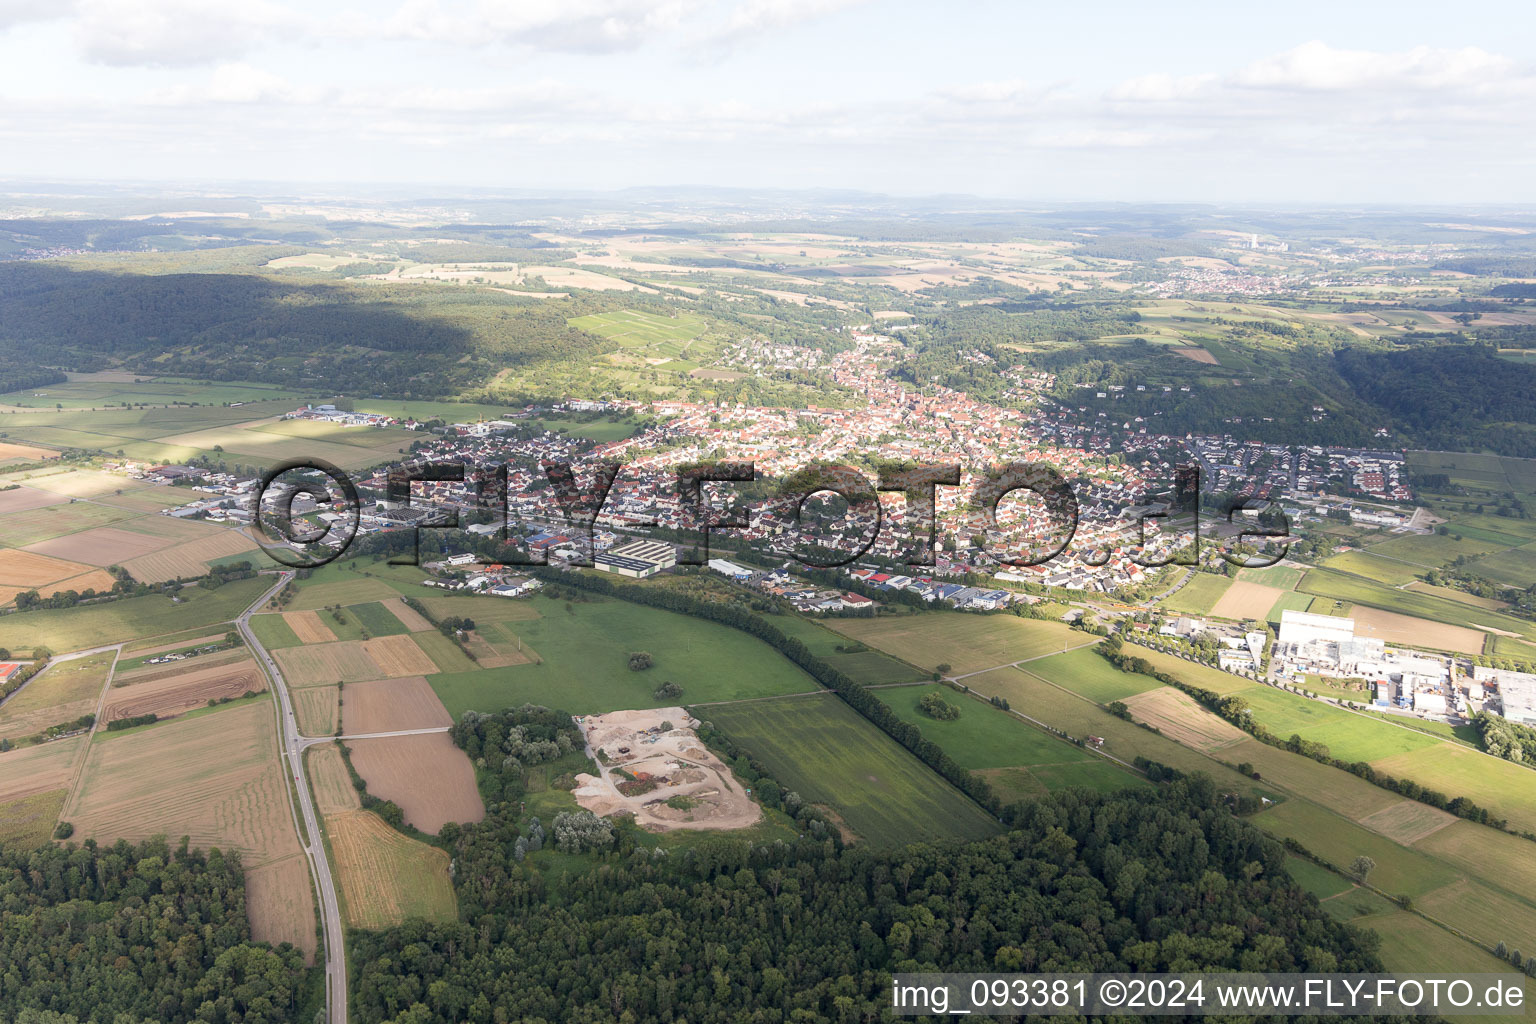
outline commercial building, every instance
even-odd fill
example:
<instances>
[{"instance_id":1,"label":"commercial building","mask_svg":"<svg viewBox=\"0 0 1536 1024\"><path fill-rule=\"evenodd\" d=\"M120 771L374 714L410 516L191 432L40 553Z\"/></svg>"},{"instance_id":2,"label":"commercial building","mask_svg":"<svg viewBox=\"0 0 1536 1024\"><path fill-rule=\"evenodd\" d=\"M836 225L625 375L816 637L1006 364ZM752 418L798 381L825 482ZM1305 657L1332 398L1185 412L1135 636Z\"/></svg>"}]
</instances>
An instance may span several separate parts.
<instances>
[{"instance_id":1,"label":"commercial building","mask_svg":"<svg viewBox=\"0 0 1536 1024\"><path fill-rule=\"evenodd\" d=\"M676 565L676 549L667 542L638 540L616 546L596 555L593 559L594 567L600 570L632 578L645 578Z\"/></svg>"},{"instance_id":2,"label":"commercial building","mask_svg":"<svg viewBox=\"0 0 1536 1024\"><path fill-rule=\"evenodd\" d=\"M1536 727L1536 675L1475 665L1472 678L1479 684L1493 684L1497 686L1503 715L1509 721L1528 726Z\"/></svg>"}]
</instances>

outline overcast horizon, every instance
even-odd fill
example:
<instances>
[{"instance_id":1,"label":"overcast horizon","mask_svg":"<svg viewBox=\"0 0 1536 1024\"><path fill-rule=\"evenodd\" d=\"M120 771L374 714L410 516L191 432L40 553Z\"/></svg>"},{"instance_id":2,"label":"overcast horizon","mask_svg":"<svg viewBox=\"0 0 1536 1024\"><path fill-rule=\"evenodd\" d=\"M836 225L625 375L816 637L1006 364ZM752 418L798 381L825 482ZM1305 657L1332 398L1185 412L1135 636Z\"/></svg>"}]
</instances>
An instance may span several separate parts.
<instances>
[{"instance_id":1,"label":"overcast horizon","mask_svg":"<svg viewBox=\"0 0 1536 1024\"><path fill-rule=\"evenodd\" d=\"M374 13L350 6L317 14L280 0L223 6L203 0L80 0L47 9L0 0L0 131L7 181L277 184L570 192L699 187L848 190L900 197L962 195L1003 201L1341 205L1517 205L1535 200L1536 36L1511 30L1531 17L1511 3L1474 3L1446 25L1443 7L1297 4L1279 18L1200 2L1157 11L1118 2L1083 11L980 2L936 16L916 4L859 0L584 0L506 4L402 0Z\"/></svg>"}]
</instances>

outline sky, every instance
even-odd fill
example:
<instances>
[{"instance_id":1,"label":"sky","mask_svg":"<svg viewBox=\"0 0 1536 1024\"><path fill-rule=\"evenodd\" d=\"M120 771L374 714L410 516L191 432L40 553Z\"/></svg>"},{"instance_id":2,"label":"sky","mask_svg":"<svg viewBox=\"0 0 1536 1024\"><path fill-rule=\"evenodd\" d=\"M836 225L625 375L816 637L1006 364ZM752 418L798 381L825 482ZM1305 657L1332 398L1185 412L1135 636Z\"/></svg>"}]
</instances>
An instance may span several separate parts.
<instances>
[{"instance_id":1,"label":"sky","mask_svg":"<svg viewBox=\"0 0 1536 1024\"><path fill-rule=\"evenodd\" d=\"M409 183L428 188L610 189L698 184L752 188L848 188L902 195L962 193L1036 201L1205 201L1243 203L1536 203L1536 16L1520 3L1166 3L906 2L879 0L388 0L291 3L284 0L0 0L0 175L10 179Z\"/></svg>"}]
</instances>

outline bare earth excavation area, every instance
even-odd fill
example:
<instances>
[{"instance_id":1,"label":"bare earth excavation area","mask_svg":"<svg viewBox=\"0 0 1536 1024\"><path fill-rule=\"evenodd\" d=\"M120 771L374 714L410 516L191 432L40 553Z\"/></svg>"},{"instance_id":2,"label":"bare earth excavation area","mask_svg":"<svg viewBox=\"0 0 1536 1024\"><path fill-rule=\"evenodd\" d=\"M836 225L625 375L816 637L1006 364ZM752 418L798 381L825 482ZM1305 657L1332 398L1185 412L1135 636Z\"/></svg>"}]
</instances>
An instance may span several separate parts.
<instances>
[{"instance_id":1,"label":"bare earth excavation area","mask_svg":"<svg viewBox=\"0 0 1536 1024\"><path fill-rule=\"evenodd\" d=\"M681 829L738 829L757 823L762 811L716 756L705 748L693 731L698 724L681 706L646 710L622 711L576 718L586 739L588 752L599 764L600 776L579 774L574 795L581 805L599 815L632 814L638 824L654 832Z\"/></svg>"}]
</instances>

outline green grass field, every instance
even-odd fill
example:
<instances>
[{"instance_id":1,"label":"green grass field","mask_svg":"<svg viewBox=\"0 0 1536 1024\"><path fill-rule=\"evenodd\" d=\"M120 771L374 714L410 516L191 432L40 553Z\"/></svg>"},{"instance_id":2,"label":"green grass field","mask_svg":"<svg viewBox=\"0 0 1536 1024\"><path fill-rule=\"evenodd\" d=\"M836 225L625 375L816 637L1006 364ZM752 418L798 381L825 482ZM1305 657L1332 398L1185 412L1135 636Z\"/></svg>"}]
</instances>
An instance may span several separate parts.
<instances>
[{"instance_id":1,"label":"green grass field","mask_svg":"<svg viewBox=\"0 0 1536 1024\"><path fill-rule=\"evenodd\" d=\"M1282 594L1266 615L1266 620L1279 626L1284 610L1307 611L1314 599L1309 595L1293 592Z\"/></svg>"},{"instance_id":2,"label":"green grass field","mask_svg":"<svg viewBox=\"0 0 1536 1024\"><path fill-rule=\"evenodd\" d=\"M1354 887L1350 881L1309 860L1289 854L1285 860L1287 870L1302 888L1323 900L1348 891Z\"/></svg>"},{"instance_id":3,"label":"green grass field","mask_svg":"<svg viewBox=\"0 0 1536 1024\"><path fill-rule=\"evenodd\" d=\"M1369 545L1369 551L1374 554L1430 566L1448 565L1459 557L1475 558L1507 546L1503 544L1493 543L1461 534L1461 541L1454 536L1461 532L1450 526L1448 535L1437 534L1399 536Z\"/></svg>"},{"instance_id":4,"label":"green grass field","mask_svg":"<svg viewBox=\"0 0 1536 1024\"><path fill-rule=\"evenodd\" d=\"M1097 703L1104 704L1153 689L1161 685L1153 678L1133 673L1122 672L1090 647L1035 660L1022 666L1023 670L1082 695Z\"/></svg>"},{"instance_id":5,"label":"green grass field","mask_svg":"<svg viewBox=\"0 0 1536 1024\"><path fill-rule=\"evenodd\" d=\"M163 405L179 402L218 406L226 402L292 401L300 397L298 393L259 383L216 383L166 377L145 379L143 383L79 380L0 395L0 404L55 410L55 405L62 405L65 410L89 410L123 403Z\"/></svg>"},{"instance_id":6,"label":"green grass field","mask_svg":"<svg viewBox=\"0 0 1536 1024\"><path fill-rule=\"evenodd\" d=\"M250 620L251 629L263 646L271 650L300 646L302 642L287 624L280 614L262 614L253 615Z\"/></svg>"},{"instance_id":7,"label":"green grass field","mask_svg":"<svg viewBox=\"0 0 1536 1024\"><path fill-rule=\"evenodd\" d=\"M405 634L409 632L398 617L378 602L348 606L345 611L374 637ZM329 621L328 615L322 621Z\"/></svg>"},{"instance_id":8,"label":"green grass field","mask_svg":"<svg viewBox=\"0 0 1536 1024\"><path fill-rule=\"evenodd\" d=\"M1244 568L1239 570L1237 579L1252 582L1285 590L1293 590L1303 577L1305 571L1289 566L1274 566L1266 568Z\"/></svg>"},{"instance_id":9,"label":"green grass field","mask_svg":"<svg viewBox=\"0 0 1536 1024\"><path fill-rule=\"evenodd\" d=\"M1226 790L1275 797L1275 790L1238 774L1215 760L1165 737L1112 715L1097 705L1030 674L1023 669L1003 668L965 680L977 692L988 697L996 695L1007 698L1013 709L1032 719L1063 730L1073 737L1099 736L1104 739L1104 751L1123 761L1132 762L1140 756L1189 772L1205 772Z\"/></svg>"},{"instance_id":10,"label":"green grass field","mask_svg":"<svg viewBox=\"0 0 1536 1024\"><path fill-rule=\"evenodd\" d=\"M1367 552L1350 550L1333 556L1320 563L1325 567L1361 576L1393 587L1417 580L1423 571L1420 567Z\"/></svg>"},{"instance_id":11,"label":"green grass field","mask_svg":"<svg viewBox=\"0 0 1536 1024\"><path fill-rule=\"evenodd\" d=\"M527 701L560 707L579 714L662 706L680 701L655 699L651 692L667 680L684 687L683 701L692 703L809 692L819 688L813 679L770 647L740 631L695 618L617 600L600 600L573 604L568 612L563 602L539 598L534 605L542 617L508 624L542 659L538 664L431 677L430 682L455 718L465 710L491 711ZM629 671L628 655L639 650L652 654L655 666L646 671Z\"/></svg>"},{"instance_id":12,"label":"green grass field","mask_svg":"<svg viewBox=\"0 0 1536 1024\"><path fill-rule=\"evenodd\" d=\"M568 322L573 326L618 342L626 350L631 350L650 359L698 358L691 345L708 327L701 317L684 314L673 316L634 310L623 310L573 318Z\"/></svg>"},{"instance_id":13,"label":"green grass field","mask_svg":"<svg viewBox=\"0 0 1536 1024\"><path fill-rule=\"evenodd\" d=\"M0 617L0 645L15 650L29 650L35 645L48 645L56 654L127 640L134 640L229 622L272 585L269 579L255 578L229 583L213 591L190 585L179 592L179 601L157 594L65 609L32 611Z\"/></svg>"},{"instance_id":14,"label":"green grass field","mask_svg":"<svg viewBox=\"0 0 1536 1024\"><path fill-rule=\"evenodd\" d=\"M1488 756L1459 744L1433 740L1405 752L1372 761L1375 767L1393 776L1409 779L1452 796L1464 795L1509 821L1510 827L1536 833L1536 774L1528 767Z\"/></svg>"},{"instance_id":15,"label":"green grass field","mask_svg":"<svg viewBox=\"0 0 1536 1024\"><path fill-rule=\"evenodd\" d=\"M1377 863L1368 880L1371 884L1393 894L1406 894L1416 898L1457 880L1458 872L1431 857L1401 846L1318 805L1302 800L1294 800L1266 810L1252 819L1261 828L1281 838L1293 838L1312 853L1338 868L1346 871L1358 855L1368 856Z\"/></svg>"},{"instance_id":16,"label":"green grass field","mask_svg":"<svg viewBox=\"0 0 1536 1024\"><path fill-rule=\"evenodd\" d=\"M1125 653L1144 659L1160 671L1166 672L1186 683L1223 695L1249 689L1255 685L1253 681L1199 663L1187 661L1175 655L1152 650L1139 644L1127 644Z\"/></svg>"},{"instance_id":17,"label":"green grass field","mask_svg":"<svg viewBox=\"0 0 1536 1024\"><path fill-rule=\"evenodd\" d=\"M1230 586L1232 582L1230 578L1202 572L1195 572L1181 588L1160 602L1160 606L1167 611L1198 615L1208 615L1216 603Z\"/></svg>"},{"instance_id":18,"label":"green grass field","mask_svg":"<svg viewBox=\"0 0 1536 1024\"><path fill-rule=\"evenodd\" d=\"M1113 789L1145 784L1144 780L1079 747L1031 725L1013 715L941 685L884 690L879 695L901 719L918 727L924 737L939 745L964 768L980 771L1015 768L1034 780L1036 791L1042 792L1074 785ZM920 711L918 701L927 693L937 693L961 712L958 718L941 722ZM1012 779L1012 786L1023 786L1023 779Z\"/></svg>"},{"instance_id":19,"label":"green grass field","mask_svg":"<svg viewBox=\"0 0 1536 1024\"><path fill-rule=\"evenodd\" d=\"M68 794L67 790L57 789L38 793L0 805L0 845L30 849L43 846L51 840L54 827Z\"/></svg>"},{"instance_id":20,"label":"green grass field","mask_svg":"<svg viewBox=\"0 0 1536 1024\"><path fill-rule=\"evenodd\" d=\"M958 674L977 671L1054 653L1083 644L1091 639L1059 622L1026 619L1010 615L978 615L945 610L884 618L832 620L829 624L837 631L931 672L938 664L949 664L951 673Z\"/></svg>"},{"instance_id":21,"label":"green grass field","mask_svg":"<svg viewBox=\"0 0 1536 1024\"><path fill-rule=\"evenodd\" d=\"M1252 707L1255 720L1283 739L1297 733L1305 739L1326 744L1333 756L1348 762L1372 762L1404 752L1441 744L1438 740L1425 734L1399 727L1272 687L1256 685L1240 692Z\"/></svg>"},{"instance_id":22,"label":"green grass field","mask_svg":"<svg viewBox=\"0 0 1536 1024\"><path fill-rule=\"evenodd\" d=\"M913 756L832 694L696 708L692 713L720 729L753 757L763 762L787 789L797 792L809 802L830 807L854 833L874 847L891 848L915 841L950 838L977 839L997 833L1001 827L983 810L946 783Z\"/></svg>"}]
</instances>

